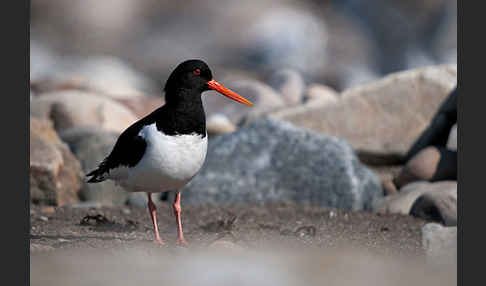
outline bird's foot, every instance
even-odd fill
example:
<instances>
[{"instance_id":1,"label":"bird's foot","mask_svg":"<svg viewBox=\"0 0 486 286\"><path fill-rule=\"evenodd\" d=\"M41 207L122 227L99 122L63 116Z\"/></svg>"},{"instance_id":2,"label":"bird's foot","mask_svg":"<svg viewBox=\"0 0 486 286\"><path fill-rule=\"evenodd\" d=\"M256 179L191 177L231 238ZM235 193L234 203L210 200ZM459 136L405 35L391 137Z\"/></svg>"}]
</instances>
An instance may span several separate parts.
<instances>
[{"instance_id":1,"label":"bird's foot","mask_svg":"<svg viewBox=\"0 0 486 286\"><path fill-rule=\"evenodd\" d=\"M176 242L176 243L178 246L182 246L187 247L188 245L187 241L183 238L178 238Z\"/></svg>"},{"instance_id":2,"label":"bird's foot","mask_svg":"<svg viewBox=\"0 0 486 286\"><path fill-rule=\"evenodd\" d=\"M164 241L163 240L159 238L155 238L153 241L153 243L161 245L165 245Z\"/></svg>"}]
</instances>

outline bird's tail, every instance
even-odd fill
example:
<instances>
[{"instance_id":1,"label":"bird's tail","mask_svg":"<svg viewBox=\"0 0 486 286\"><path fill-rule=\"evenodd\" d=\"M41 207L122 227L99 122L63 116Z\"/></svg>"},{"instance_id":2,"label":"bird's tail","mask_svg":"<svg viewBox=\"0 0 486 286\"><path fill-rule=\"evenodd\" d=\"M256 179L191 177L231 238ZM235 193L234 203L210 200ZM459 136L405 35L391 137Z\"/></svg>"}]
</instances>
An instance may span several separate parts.
<instances>
[{"instance_id":1,"label":"bird's tail","mask_svg":"<svg viewBox=\"0 0 486 286\"><path fill-rule=\"evenodd\" d=\"M96 183L104 181L107 179L106 176L107 173L104 167L102 166L101 166L96 169L85 175L88 177L92 177L86 182L91 183Z\"/></svg>"}]
</instances>

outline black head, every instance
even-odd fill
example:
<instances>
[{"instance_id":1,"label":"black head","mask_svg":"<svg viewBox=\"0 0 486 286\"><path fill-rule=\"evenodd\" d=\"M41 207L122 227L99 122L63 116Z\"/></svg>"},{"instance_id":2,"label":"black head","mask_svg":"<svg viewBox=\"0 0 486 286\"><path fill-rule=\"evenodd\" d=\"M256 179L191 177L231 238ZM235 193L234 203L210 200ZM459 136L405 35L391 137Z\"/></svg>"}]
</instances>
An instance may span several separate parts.
<instances>
[{"instance_id":1,"label":"black head","mask_svg":"<svg viewBox=\"0 0 486 286\"><path fill-rule=\"evenodd\" d=\"M170 92L174 92L178 90L184 90L193 91L199 93L210 89L206 83L213 79L212 73L208 65L204 61L196 59L192 59L183 62L177 66L175 70L171 73L167 81L164 89L166 93Z\"/></svg>"},{"instance_id":2,"label":"black head","mask_svg":"<svg viewBox=\"0 0 486 286\"><path fill-rule=\"evenodd\" d=\"M212 73L207 64L201 60L194 59L185 61L178 65L168 78L164 89L166 93L166 103L185 102L192 100L197 97L197 101L199 101L202 92L209 90L214 90L225 96L243 104L253 106L252 103L220 84L213 79Z\"/></svg>"}]
</instances>

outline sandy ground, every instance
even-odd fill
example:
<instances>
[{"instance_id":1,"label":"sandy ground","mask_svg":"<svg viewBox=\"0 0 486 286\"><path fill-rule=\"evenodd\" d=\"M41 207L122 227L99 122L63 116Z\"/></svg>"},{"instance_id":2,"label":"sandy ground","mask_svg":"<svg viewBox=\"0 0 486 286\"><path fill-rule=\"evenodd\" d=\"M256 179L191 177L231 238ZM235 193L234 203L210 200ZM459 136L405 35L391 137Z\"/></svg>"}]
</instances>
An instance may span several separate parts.
<instances>
[{"instance_id":1,"label":"sandy ground","mask_svg":"<svg viewBox=\"0 0 486 286\"><path fill-rule=\"evenodd\" d=\"M239 206L225 207L183 206L183 221L186 238L190 245L186 248L175 246L176 232L175 219L168 204L163 203L158 206L159 227L166 244L162 246L154 244L151 222L147 210L127 207L73 208L31 207L31 285L132 285L136 283L151 285L156 281L164 285L175 281L181 285L298 285L334 285L387 285L409 285L415 283L433 285L455 285L455 269L437 268L426 263L421 244L421 228L426 222L409 216L399 215L381 215L365 212L350 212L312 207L292 206Z\"/></svg>"}]
</instances>

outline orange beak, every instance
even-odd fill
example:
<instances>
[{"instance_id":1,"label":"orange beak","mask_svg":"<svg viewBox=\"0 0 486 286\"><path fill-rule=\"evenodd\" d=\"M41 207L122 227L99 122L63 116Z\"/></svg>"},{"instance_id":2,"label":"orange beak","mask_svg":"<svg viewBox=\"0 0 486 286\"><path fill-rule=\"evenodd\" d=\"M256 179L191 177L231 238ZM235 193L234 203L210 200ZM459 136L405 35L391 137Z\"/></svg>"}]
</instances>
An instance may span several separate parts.
<instances>
[{"instance_id":1,"label":"orange beak","mask_svg":"<svg viewBox=\"0 0 486 286\"><path fill-rule=\"evenodd\" d=\"M253 106L253 103L242 97L236 93L229 89L225 87L213 79L211 81L207 82L207 86L208 85L210 89L214 90L225 96L242 104Z\"/></svg>"}]
</instances>

